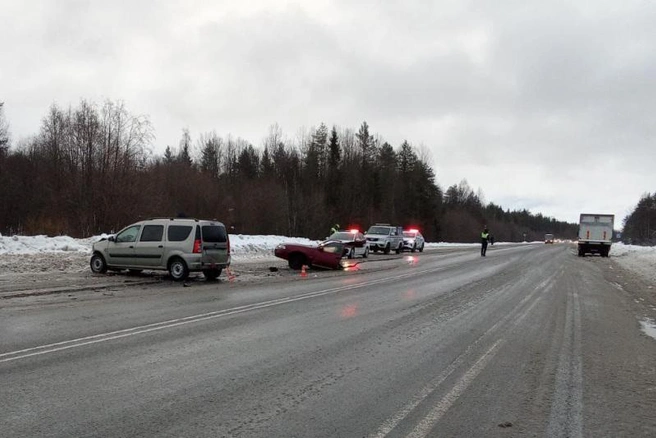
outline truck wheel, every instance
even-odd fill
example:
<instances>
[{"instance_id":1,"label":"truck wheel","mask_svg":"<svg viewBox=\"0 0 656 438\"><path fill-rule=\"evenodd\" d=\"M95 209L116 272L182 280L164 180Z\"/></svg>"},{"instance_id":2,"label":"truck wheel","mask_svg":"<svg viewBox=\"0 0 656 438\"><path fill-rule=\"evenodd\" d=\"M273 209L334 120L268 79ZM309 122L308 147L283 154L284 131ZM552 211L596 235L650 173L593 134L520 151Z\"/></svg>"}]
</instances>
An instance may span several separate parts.
<instances>
[{"instance_id":1,"label":"truck wheel","mask_svg":"<svg viewBox=\"0 0 656 438\"><path fill-rule=\"evenodd\" d=\"M396 254L400 254L402 251L402 244L403 246L402 242L396 249L395 252Z\"/></svg>"},{"instance_id":2,"label":"truck wheel","mask_svg":"<svg viewBox=\"0 0 656 438\"><path fill-rule=\"evenodd\" d=\"M584 256L584 252L582 248L580 246L578 249L578 255L579 257L583 257Z\"/></svg>"},{"instance_id":3,"label":"truck wheel","mask_svg":"<svg viewBox=\"0 0 656 438\"><path fill-rule=\"evenodd\" d=\"M387 243L383 252L385 253L383 254L387 254L386 255L390 253L390 249L391 249L390 243Z\"/></svg>"}]
</instances>

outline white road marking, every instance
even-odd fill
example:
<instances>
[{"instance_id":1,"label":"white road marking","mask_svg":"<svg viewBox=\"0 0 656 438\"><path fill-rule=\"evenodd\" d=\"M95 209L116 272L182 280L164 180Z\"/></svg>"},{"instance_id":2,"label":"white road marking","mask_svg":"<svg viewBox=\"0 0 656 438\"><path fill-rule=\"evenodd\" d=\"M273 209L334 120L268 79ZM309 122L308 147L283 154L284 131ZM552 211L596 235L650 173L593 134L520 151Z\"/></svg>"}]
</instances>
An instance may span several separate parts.
<instances>
[{"instance_id":1,"label":"white road marking","mask_svg":"<svg viewBox=\"0 0 656 438\"><path fill-rule=\"evenodd\" d=\"M503 340L499 339L491 346L461 378L454 386L423 419L408 436L408 438L422 438L428 436L431 430L453 404L462 394L496 354Z\"/></svg>"},{"instance_id":2,"label":"white road marking","mask_svg":"<svg viewBox=\"0 0 656 438\"><path fill-rule=\"evenodd\" d=\"M182 318L174 319L85 337L13 351L0 354L0 363L46 354L127 337L194 323L280 305L318 297L339 292L367 287L378 284L441 270L443 267L409 272L390 277L349 285L336 287L307 293L293 297L286 297L254 304L242 306L194 315Z\"/></svg>"},{"instance_id":3,"label":"white road marking","mask_svg":"<svg viewBox=\"0 0 656 438\"><path fill-rule=\"evenodd\" d=\"M482 340L495 332L502 325L512 320L514 326L519 325L530 313L542 298L542 294L552 288L555 278L562 275L562 270L553 273L530 292L503 318L496 323L478 338L444 370L418 393L400 410L396 414L385 421L369 438L384 438L394 429L431 394L439 388L443 383L465 360L470 353ZM468 372L476 369L476 364L480 364L482 370L494 355L502 340L500 339L482 356L478 359L475 365L461 378L461 382L465 380ZM435 416L439 406L444 407L445 397L439 405L430 412ZM431 428L439 420L448 407L434 419ZM454 392L455 388L448 393L452 396L457 394L456 399L466 387L460 392ZM537 296L525 309L521 310L523 305ZM479 370L471 377L471 381L481 371ZM485 361L481 360L489 356ZM517 316L517 312L522 312Z\"/></svg>"}]
</instances>

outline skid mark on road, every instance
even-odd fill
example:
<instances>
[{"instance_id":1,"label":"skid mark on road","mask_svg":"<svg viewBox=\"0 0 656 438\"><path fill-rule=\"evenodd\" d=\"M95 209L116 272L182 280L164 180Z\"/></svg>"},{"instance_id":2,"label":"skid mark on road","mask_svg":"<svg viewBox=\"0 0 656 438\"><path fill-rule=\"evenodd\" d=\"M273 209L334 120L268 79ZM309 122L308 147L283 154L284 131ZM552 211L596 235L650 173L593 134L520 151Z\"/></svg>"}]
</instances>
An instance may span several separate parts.
<instances>
[{"instance_id":1,"label":"skid mark on road","mask_svg":"<svg viewBox=\"0 0 656 438\"><path fill-rule=\"evenodd\" d=\"M389 434L430 396L440 389L444 382L464 364L478 346L508 325L515 327L522 323L543 298L545 291L551 289L555 278L561 274L553 273L548 279L544 281L521 300L505 317L498 321L468 346L464 352L457 357L434 379L419 392L400 410L394 415L385 421L369 438L384 438ZM415 437L429 436L431 430L454 403L464 392L494 357L505 342L503 338L495 340L493 345L474 361L474 363L463 375L454 386L431 410L413 430L410 436Z\"/></svg>"},{"instance_id":2,"label":"skid mark on road","mask_svg":"<svg viewBox=\"0 0 656 438\"><path fill-rule=\"evenodd\" d=\"M581 308L578 292L568 295L564 336L559 355L559 362L556 377L554 393L549 421L546 435L552 437L568 437L577 438L583 436L583 385L581 347Z\"/></svg>"}]
</instances>

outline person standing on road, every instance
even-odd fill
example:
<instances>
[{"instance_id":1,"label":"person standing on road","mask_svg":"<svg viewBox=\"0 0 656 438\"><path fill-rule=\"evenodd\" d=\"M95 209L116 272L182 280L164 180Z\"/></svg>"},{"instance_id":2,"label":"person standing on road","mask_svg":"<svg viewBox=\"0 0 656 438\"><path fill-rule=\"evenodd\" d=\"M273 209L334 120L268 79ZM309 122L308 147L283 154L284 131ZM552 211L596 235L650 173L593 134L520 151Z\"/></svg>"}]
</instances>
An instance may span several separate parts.
<instances>
[{"instance_id":1,"label":"person standing on road","mask_svg":"<svg viewBox=\"0 0 656 438\"><path fill-rule=\"evenodd\" d=\"M489 231L486 226L481 234L481 245L482 243L481 250L481 256L486 256L486 252L488 244L489 236L490 236Z\"/></svg>"}]
</instances>

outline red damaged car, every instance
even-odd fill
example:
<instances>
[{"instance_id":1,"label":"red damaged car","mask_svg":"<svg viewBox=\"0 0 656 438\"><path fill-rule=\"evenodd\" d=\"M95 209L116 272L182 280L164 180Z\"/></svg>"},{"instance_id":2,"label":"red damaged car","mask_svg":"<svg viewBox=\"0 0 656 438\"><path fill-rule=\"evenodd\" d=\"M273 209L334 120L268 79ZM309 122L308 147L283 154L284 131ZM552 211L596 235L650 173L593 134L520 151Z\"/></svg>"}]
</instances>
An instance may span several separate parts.
<instances>
[{"instance_id":1,"label":"red damaged car","mask_svg":"<svg viewBox=\"0 0 656 438\"><path fill-rule=\"evenodd\" d=\"M337 241L326 241L316 245L307 245L291 243L283 243L278 245L274 251L274 256L287 260L290 268L296 270L300 270L304 264L309 267L319 267L331 269L342 269L341 260L345 251L344 243Z\"/></svg>"}]
</instances>

